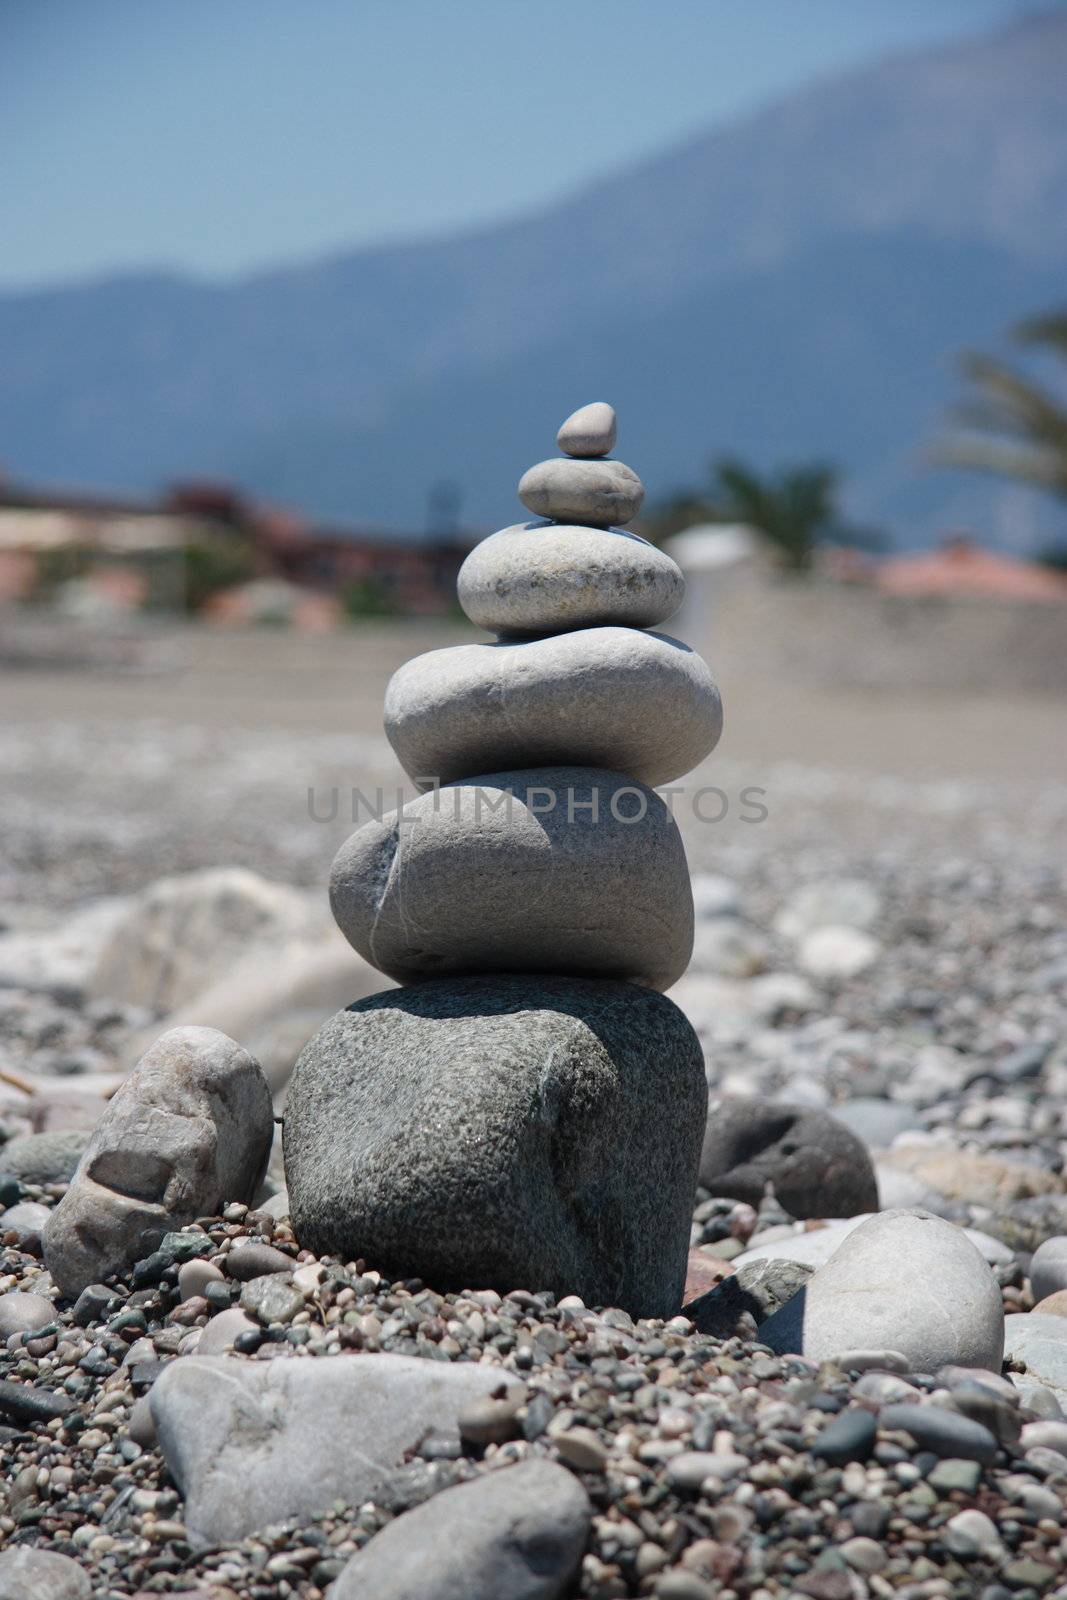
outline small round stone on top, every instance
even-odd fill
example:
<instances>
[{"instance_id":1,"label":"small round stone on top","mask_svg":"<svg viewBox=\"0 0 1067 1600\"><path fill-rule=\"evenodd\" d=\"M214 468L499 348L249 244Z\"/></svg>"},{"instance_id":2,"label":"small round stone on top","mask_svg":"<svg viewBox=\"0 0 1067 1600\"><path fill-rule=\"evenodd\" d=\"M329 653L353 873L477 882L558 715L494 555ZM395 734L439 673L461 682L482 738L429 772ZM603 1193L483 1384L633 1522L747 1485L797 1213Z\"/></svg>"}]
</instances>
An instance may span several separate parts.
<instances>
[{"instance_id":1,"label":"small round stone on top","mask_svg":"<svg viewBox=\"0 0 1067 1600\"><path fill-rule=\"evenodd\" d=\"M557 444L564 454L577 458L594 458L608 455L614 447L617 435L616 412L607 402L597 401L586 405L573 412L563 423L557 434Z\"/></svg>"}]
</instances>

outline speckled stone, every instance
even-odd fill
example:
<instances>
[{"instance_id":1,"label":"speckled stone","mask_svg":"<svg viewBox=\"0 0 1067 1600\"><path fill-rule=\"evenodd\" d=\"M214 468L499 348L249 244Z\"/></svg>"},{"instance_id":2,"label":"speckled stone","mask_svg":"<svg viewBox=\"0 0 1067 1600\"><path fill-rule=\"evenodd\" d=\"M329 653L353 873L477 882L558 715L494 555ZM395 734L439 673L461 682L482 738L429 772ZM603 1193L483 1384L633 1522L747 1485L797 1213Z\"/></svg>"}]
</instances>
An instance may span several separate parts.
<instances>
[{"instance_id":1,"label":"speckled stone","mask_svg":"<svg viewBox=\"0 0 1067 1600\"><path fill-rule=\"evenodd\" d=\"M680 1308L706 1091L701 1048L687 1020L669 1000L637 986L556 978L477 977L418 985L363 1000L327 1023L299 1058L288 1093L283 1142L293 1225L301 1246L347 1258L363 1255L381 1269L445 1287L544 1288L625 1309L635 1316L670 1316Z\"/></svg>"},{"instance_id":2,"label":"speckled stone","mask_svg":"<svg viewBox=\"0 0 1067 1600\"><path fill-rule=\"evenodd\" d=\"M491 632L522 637L603 625L655 627L673 615L682 603L686 586L681 570L669 556L638 535L621 530L533 522L514 525L485 538L469 553L458 574L457 589L461 606L471 622Z\"/></svg>"}]
</instances>

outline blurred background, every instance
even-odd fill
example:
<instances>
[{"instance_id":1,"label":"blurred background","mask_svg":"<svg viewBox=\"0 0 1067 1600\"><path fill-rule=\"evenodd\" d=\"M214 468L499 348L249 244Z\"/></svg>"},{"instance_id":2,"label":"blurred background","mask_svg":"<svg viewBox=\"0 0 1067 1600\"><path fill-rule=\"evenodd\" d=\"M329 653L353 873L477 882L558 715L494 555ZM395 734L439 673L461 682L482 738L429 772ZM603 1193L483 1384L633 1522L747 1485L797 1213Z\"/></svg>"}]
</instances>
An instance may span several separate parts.
<instances>
[{"instance_id":1,"label":"blurred background","mask_svg":"<svg viewBox=\"0 0 1067 1600\"><path fill-rule=\"evenodd\" d=\"M400 778L380 725L388 674L416 651L475 637L454 604L455 571L474 541L522 517L514 486L574 407L602 397L619 409L619 453L647 485L639 532L670 547L690 581L677 631L705 652L724 691L726 734L693 786L716 785L728 802L717 825L683 819L691 860L729 926L699 941L687 1006L709 1040L725 1014L802 1030L867 1026L903 1004L894 1028L929 1042L937 1008L907 1010L912 991L955 993L1026 928L1040 944L1014 973L1020 1016L993 1024L992 1049L1027 1037L1032 971L1067 970L1059 875L1067 752L1067 5L1012 0L762 0L758 7L694 0L383 5L55 0L0 7L0 135L5 147L0 298L0 750L5 780L0 981L74 1010L26 1024L19 1052L94 1073L115 1064L124 1032L189 1004L202 1022L231 1018L196 1003L237 954L308 935L243 879L158 901L167 876L239 867L324 900L325 870L352 821L347 796ZM838 971L807 971L789 898L812 884L865 883L868 898L832 897L822 920L865 934ZM278 1059L352 986L348 967L310 999L297 980ZM97 970L102 942L117 925L143 968ZM754 785L768 814L755 825L737 798ZM174 950L200 951L179 980Z\"/></svg>"}]
</instances>

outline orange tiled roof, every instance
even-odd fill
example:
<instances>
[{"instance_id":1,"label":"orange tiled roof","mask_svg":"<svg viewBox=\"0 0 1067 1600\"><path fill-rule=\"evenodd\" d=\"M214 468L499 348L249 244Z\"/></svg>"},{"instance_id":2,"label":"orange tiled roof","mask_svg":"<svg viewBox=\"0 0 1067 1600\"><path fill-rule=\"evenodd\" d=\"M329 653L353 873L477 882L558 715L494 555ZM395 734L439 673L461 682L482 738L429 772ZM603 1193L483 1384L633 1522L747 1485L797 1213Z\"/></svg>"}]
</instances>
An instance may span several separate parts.
<instances>
[{"instance_id":1,"label":"orange tiled roof","mask_svg":"<svg viewBox=\"0 0 1067 1600\"><path fill-rule=\"evenodd\" d=\"M1067 602L1067 578L1039 564L986 549L965 539L954 539L938 550L894 558L881 563L875 575L876 585L885 593L906 596L930 595L992 597L1001 599Z\"/></svg>"}]
</instances>

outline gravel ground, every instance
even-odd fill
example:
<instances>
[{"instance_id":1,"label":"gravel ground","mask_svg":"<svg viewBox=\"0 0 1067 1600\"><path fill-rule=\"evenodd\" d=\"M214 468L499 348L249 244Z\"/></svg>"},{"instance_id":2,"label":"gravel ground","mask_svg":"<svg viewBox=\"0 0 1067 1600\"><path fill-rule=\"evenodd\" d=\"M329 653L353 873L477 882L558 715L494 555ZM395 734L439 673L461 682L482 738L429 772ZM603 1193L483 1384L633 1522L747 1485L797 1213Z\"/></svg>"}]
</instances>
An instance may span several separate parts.
<instances>
[{"instance_id":1,"label":"gravel ground","mask_svg":"<svg viewBox=\"0 0 1067 1600\"><path fill-rule=\"evenodd\" d=\"M592 1534L574 1593L594 1597L652 1594L667 1600L976 1596L991 1600L1067 1594L1067 1428L1051 1390L1007 1391L995 1376L967 1414L983 1416L997 1438L983 1462L946 1457L877 1422L880 1407L902 1397L945 1408L959 1375L862 1373L772 1354L753 1339L710 1340L684 1319L648 1323L538 1293L438 1295L430 1284L380 1282L371 1263L327 1261L302 1310L248 1338L241 1359L349 1360L371 1349L502 1366L527 1383L524 1405L501 1419L495 1444L468 1439L455 1459L413 1460L381 1504L335 1508L306 1526L269 1528L233 1546L194 1553L161 1454L130 1415L153 1379L241 1287L180 1303L174 1266L152 1257L93 1315L59 1302L53 1321L0 1347L0 1401L4 1548L26 1544L72 1556L92 1574L93 1594L318 1595L380 1526L438 1489L530 1454L551 1456L579 1474L593 1504ZM1017 780L990 767L950 781L734 756L712 761L683 798L680 818L705 909L693 968L673 993L699 1030L714 1087L833 1109L864 1095L890 1100L949 1153L938 1210L1005 1242L1008 1257L995 1268L1008 1313L1030 1310L1029 1256L1045 1237L1067 1233L1063 1175L1067 1141L1067 942L1062 842L1067 796L1055 775ZM396 781L387 746L364 716L361 731L126 719L101 714L45 724L16 716L0 732L10 791L2 822L5 917L13 930L53 929L97 896L132 893L163 873L234 862L288 882L318 887L349 822L311 820L306 794ZM59 1107L44 1116L9 1084L0 1134L78 1121L76 1095L121 1061L125 1042L150 1019L140 1009L45 988L0 990L0 1066L45 1086ZM872 893L868 961L848 976L819 970L787 914L806 885L836 893L856 879ZM248 1232L308 1266L284 1220L236 1208L193 1227L218 1262ZM701 1196L692 1236L713 1275L770 1214L738 1222ZM767 821L694 822L690 795L703 784L766 790ZM40 1282L39 1245L7 1231L0 1293ZM63 1185L1 1182L3 1203L53 1204ZM1009 1161L1031 1176L1013 1185L993 1168ZM714 1453L718 1464L683 1465L693 1451Z\"/></svg>"}]
</instances>

